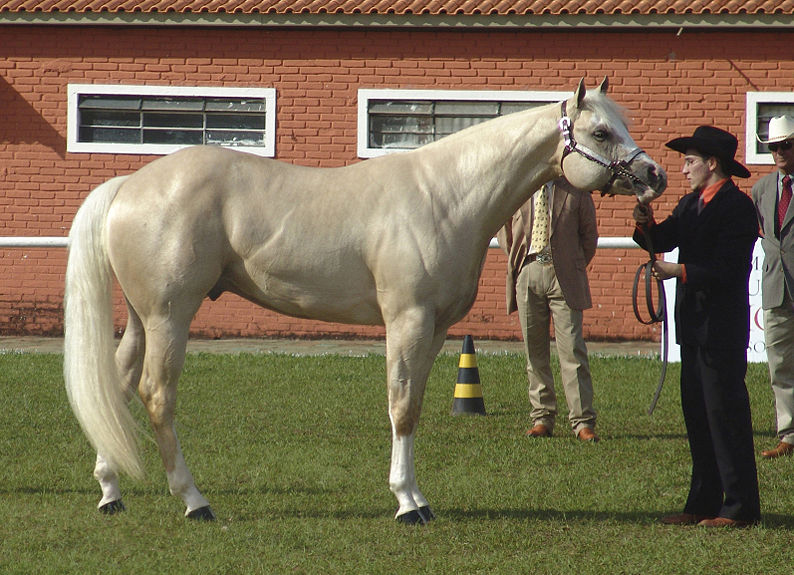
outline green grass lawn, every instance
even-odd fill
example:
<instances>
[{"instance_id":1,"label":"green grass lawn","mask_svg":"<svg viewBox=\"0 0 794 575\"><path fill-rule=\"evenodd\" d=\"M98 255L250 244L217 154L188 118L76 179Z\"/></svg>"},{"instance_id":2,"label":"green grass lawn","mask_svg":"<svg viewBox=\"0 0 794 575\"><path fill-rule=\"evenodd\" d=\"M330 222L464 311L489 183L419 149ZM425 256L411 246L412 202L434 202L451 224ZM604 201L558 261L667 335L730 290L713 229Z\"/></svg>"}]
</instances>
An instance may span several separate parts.
<instances>
[{"instance_id":1,"label":"green grass lawn","mask_svg":"<svg viewBox=\"0 0 794 575\"><path fill-rule=\"evenodd\" d=\"M150 437L142 439L147 479L122 481L127 512L107 518L95 510L101 492L91 476L94 455L69 409L63 387L60 355L2 354L0 360L0 573L519 573L550 574L629 573L790 574L794 558L794 459L758 462L764 524L742 531L663 526L658 521L663 514L681 511L688 487L690 463L678 396L678 365L671 365L660 404L651 418L646 413L661 365L649 358L592 357L601 443L581 444L566 427L564 399L560 390L562 416L551 440L527 440L523 433L529 425L523 356L481 354L477 357L487 416L450 416L459 356L440 355L431 374L416 445L417 476L438 518L425 527L406 527L392 520L397 504L388 489L390 445L383 357L189 354L180 388L178 428L185 455L198 484L219 518L214 524L185 521L182 502L169 495L160 461ZM752 365L748 375L758 450L774 445L774 405L765 365ZM143 409L136 403L135 411L143 423Z\"/></svg>"}]
</instances>

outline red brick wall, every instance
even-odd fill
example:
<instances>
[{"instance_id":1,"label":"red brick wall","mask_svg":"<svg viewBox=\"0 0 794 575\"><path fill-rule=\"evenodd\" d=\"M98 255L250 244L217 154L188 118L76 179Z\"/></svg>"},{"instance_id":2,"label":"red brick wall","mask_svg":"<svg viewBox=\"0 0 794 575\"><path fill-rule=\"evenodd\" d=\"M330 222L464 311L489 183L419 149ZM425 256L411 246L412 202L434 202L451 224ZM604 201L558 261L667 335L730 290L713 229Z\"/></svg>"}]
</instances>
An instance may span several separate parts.
<instances>
[{"instance_id":1,"label":"red brick wall","mask_svg":"<svg viewBox=\"0 0 794 575\"><path fill-rule=\"evenodd\" d=\"M153 157L66 153L67 83L88 83L274 87L277 91L277 156L279 160L313 166L337 166L359 161L356 155L356 105L358 88L389 88L571 90L582 76L592 85L609 75L612 96L629 109L635 140L670 171L670 186L667 196L657 202L657 214L668 214L685 188L677 155L662 146L669 138L690 133L700 123L713 123L734 132L740 139L739 160L743 159L746 91L791 90L794 64L787 54L794 36L791 32L685 32L649 30L626 32L338 30L96 28L4 26L0 32L0 235L65 236L77 206L91 189L111 176L136 170ZM64 255L60 249L0 249L0 333L58 333L62 330L61 309ZM643 256L638 250L600 250L589 271L595 307L585 314L588 339L656 339L656 329L638 325L630 309L630 281ZM227 294L201 308L192 330L203 336L243 335L354 336L382 335L382 328L346 326L292 319L267 312ZM507 317L504 305L504 258L498 250L490 250L480 285L479 297L469 315L450 331L455 335L469 333L479 338L516 338L521 336L515 316ZM601 236L627 236L630 231L631 199L596 198ZM750 166L754 178L741 184L745 190L770 167ZM119 299L119 330L124 324Z\"/></svg>"}]
</instances>

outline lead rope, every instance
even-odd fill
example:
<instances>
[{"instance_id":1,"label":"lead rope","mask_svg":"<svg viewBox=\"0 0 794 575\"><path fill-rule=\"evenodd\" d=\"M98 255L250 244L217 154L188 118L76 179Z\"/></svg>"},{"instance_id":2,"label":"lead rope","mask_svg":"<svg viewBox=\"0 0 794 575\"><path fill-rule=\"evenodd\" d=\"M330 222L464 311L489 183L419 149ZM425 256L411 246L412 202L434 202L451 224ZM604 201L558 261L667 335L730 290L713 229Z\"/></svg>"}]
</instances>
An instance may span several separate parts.
<instances>
[{"instance_id":1,"label":"lead rope","mask_svg":"<svg viewBox=\"0 0 794 575\"><path fill-rule=\"evenodd\" d=\"M661 393L666 375L668 360L668 324L666 314L666 296L662 279L656 278L656 290L658 294L658 304L654 307L653 300L653 265L656 260L652 242L645 229L641 226L646 248L650 258L648 262L639 266L635 275L632 291L632 301L634 313L637 320L644 325L651 325L657 323L662 323L662 368L657 386L648 411L649 416L653 414ZM644 280L645 288L645 300L649 318L645 320L640 313L638 300L640 279L644 270L645 274Z\"/></svg>"}]
</instances>

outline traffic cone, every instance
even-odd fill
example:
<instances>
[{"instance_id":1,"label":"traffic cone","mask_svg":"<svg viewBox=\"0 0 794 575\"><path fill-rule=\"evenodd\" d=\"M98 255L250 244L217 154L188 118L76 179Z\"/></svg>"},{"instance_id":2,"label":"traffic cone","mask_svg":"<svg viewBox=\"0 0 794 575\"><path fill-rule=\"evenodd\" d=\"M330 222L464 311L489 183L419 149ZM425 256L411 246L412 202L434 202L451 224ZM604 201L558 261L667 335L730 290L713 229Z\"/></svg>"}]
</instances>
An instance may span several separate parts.
<instances>
[{"instance_id":1,"label":"traffic cone","mask_svg":"<svg viewBox=\"0 0 794 575\"><path fill-rule=\"evenodd\" d=\"M465 335L463 342L463 347L459 362L457 381L454 392L452 415L467 414L472 414L486 415L473 342L471 335Z\"/></svg>"}]
</instances>

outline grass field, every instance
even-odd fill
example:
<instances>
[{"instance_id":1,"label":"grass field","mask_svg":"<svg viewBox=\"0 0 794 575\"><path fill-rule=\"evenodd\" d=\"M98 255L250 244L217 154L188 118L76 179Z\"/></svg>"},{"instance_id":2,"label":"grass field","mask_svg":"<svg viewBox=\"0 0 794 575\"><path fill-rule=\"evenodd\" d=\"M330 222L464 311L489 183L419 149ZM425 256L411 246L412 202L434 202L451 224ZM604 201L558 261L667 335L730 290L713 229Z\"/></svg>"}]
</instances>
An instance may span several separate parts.
<instances>
[{"instance_id":1,"label":"grass field","mask_svg":"<svg viewBox=\"0 0 794 575\"><path fill-rule=\"evenodd\" d=\"M661 364L656 359L592 357L601 443L577 443L561 417L552 440L527 440L523 434L529 423L522 356L477 354L488 416L450 416L458 356L440 355L431 374L417 441L417 477L438 518L426 527L405 527L392 520L397 505L387 486L390 436L386 407L383 357L189 354L180 388L178 430L188 463L219 519L210 524L185 521L181 502L169 495L155 446L144 438L146 480L122 482L128 512L108 518L95 511L100 491L91 476L94 456L70 411L63 388L60 355L0 354L0 573L415 573L652 574L656 573L791 574L794 555L794 459L758 462L764 524L742 531L662 526L660 516L681 510L688 486L690 462L678 397L678 368L672 364L659 408L651 418L646 413ZM765 365L752 365L748 375L758 450L774 445L774 408Z\"/></svg>"}]
</instances>

